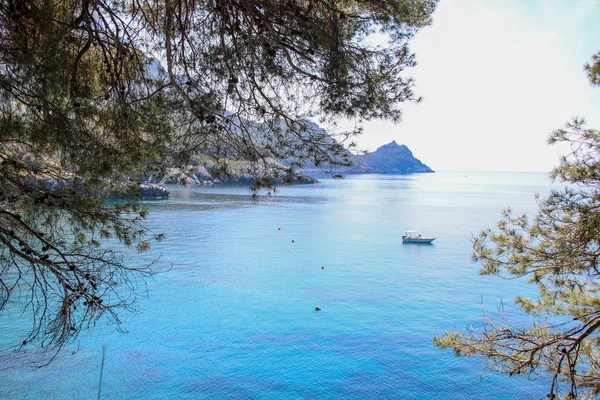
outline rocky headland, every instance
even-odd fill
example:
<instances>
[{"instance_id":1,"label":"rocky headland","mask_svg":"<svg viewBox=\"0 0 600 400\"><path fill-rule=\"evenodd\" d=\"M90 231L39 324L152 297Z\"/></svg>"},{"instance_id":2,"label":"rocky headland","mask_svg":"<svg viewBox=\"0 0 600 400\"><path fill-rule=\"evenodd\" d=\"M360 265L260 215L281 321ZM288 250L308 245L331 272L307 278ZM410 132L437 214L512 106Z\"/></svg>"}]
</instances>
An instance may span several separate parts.
<instances>
[{"instance_id":1,"label":"rocky headland","mask_svg":"<svg viewBox=\"0 0 600 400\"><path fill-rule=\"evenodd\" d=\"M164 174L150 176L144 184L140 185L140 194L142 198L169 198L169 189L163 185L173 184L194 185L217 185L221 184L236 185L252 185L258 180L270 176L272 185L293 184L312 184L320 182L310 175L322 175L331 173L344 175L377 173L392 174L434 173L432 169L415 157L408 147L392 142L380 147L375 152L351 156L354 165L347 167L307 167L295 172L293 176L289 177L289 168L277 160L271 159L260 165L246 161L222 160L217 162L212 159L202 157L196 158L193 164L181 168L168 168Z\"/></svg>"},{"instance_id":2,"label":"rocky headland","mask_svg":"<svg viewBox=\"0 0 600 400\"><path fill-rule=\"evenodd\" d=\"M299 172L294 172L293 176L288 176L289 168L275 160L271 159L266 160L266 163L259 165L246 161L222 160L218 163L213 160L206 159L200 162L197 162L193 165L189 165L183 168L168 168L163 176L149 178L149 182L154 182L159 184L208 185L220 184L237 185L252 185L258 179L264 179L271 176L273 185L280 185L285 183L298 184L310 184L319 183L318 180Z\"/></svg>"},{"instance_id":3,"label":"rocky headland","mask_svg":"<svg viewBox=\"0 0 600 400\"><path fill-rule=\"evenodd\" d=\"M395 140L380 147L374 152L356 156L358 162L352 167L348 173L380 173L399 174L422 173L433 173L434 171L428 166L415 157L406 145L398 145Z\"/></svg>"},{"instance_id":4,"label":"rocky headland","mask_svg":"<svg viewBox=\"0 0 600 400\"><path fill-rule=\"evenodd\" d=\"M205 159L183 168L170 168L161 176L152 176L148 178L148 182L140 186L140 193L142 198L168 198L169 192L165 184L202 185L228 184L241 185L252 185L256 180L269 176L274 177L272 184L281 185L285 183L300 184L312 184L320 182L309 175L320 175L328 173L332 170L336 174L348 175L355 174L368 174L372 173L393 174L434 173L432 169L415 157L408 147L392 142L380 147L374 152L352 156L353 165L349 167L310 167L304 168L299 172L294 172L294 176L289 180L287 167L278 161L271 159L260 167L248 161L240 161L224 160L218 163L212 160ZM223 173L223 163L226 164L227 175Z\"/></svg>"},{"instance_id":5,"label":"rocky headland","mask_svg":"<svg viewBox=\"0 0 600 400\"><path fill-rule=\"evenodd\" d=\"M307 174L319 174L331 171L337 174L347 175L350 174L368 174L372 173L393 174L434 173L432 169L414 156L407 146L397 144L395 141L379 147L376 151L369 153L350 156L353 163L351 167L308 167L301 170Z\"/></svg>"}]
</instances>

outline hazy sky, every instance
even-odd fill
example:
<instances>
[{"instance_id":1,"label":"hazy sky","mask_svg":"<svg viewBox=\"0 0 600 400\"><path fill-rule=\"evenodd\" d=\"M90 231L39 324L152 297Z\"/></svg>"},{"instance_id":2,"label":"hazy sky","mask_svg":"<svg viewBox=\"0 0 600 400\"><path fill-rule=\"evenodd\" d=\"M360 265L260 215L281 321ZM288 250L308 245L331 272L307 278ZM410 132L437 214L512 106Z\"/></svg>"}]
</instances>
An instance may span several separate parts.
<instances>
[{"instance_id":1,"label":"hazy sky","mask_svg":"<svg viewBox=\"0 0 600 400\"><path fill-rule=\"evenodd\" d=\"M547 145L546 140L552 130L561 127L574 115L587 117L591 128L600 128L600 88L591 88L582 67L600 47L600 1L552 0L441 0L431 26L421 31L410 45L416 54L419 65L408 72L416 79L416 92L424 97L422 104L405 106L403 121L397 125L376 121L365 124L365 134L356 140L361 148L370 151L393 140L408 146L415 156L435 170L487 170L548 171L558 163L558 157L567 149Z\"/></svg>"}]
</instances>

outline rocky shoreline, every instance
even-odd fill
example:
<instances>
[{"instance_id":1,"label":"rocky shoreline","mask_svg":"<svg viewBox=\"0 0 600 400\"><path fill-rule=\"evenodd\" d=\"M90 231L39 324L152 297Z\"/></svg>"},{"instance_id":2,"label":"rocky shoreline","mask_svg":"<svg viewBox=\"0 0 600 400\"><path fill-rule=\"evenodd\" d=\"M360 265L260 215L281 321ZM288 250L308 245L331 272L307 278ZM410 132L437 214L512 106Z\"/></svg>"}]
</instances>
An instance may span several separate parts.
<instances>
[{"instance_id":1,"label":"rocky shoreline","mask_svg":"<svg viewBox=\"0 0 600 400\"><path fill-rule=\"evenodd\" d=\"M139 185L139 189L140 195L142 199L168 199L170 196L170 191L165 186L157 184L149 183L144 183Z\"/></svg>"},{"instance_id":2,"label":"rocky shoreline","mask_svg":"<svg viewBox=\"0 0 600 400\"><path fill-rule=\"evenodd\" d=\"M288 175L289 169L275 160L269 160L266 164L259 166L250 162L225 160L227 174L223 173L223 165L218 165L212 161L206 161L181 168L168 168L162 176L150 176L139 188L142 199L167 199L170 194L169 189L164 185L176 184L188 186L193 185L240 185L249 186L255 183L257 179L271 178L272 185L282 185L290 183ZM296 171L291 179L291 184L316 184L320 182L316 179Z\"/></svg>"},{"instance_id":3,"label":"rocky shoreline","mask_svg":"<svg viewBox=\"0 0 600 400\"><path fill-rule=\"evenodd\" d=\"M190 165L182 168L170 168L161 176L151 176L146 183L140 185L140 193L142 198L149 199L153 198L160 199L169 198L169 190L163 185L170 184L195 185L252 185L258 179L273 178L270 182L274 185L282 185L286 182L290 183L290 179L285 179L289 171L287 167L272 158L259 165L245 161L222 160L218 163L211 159L199 158L194 165ZM351 157L354 164L350 167L339 167L333 168L333 173L345 175L379 173L391 174L434 173L432 169L414 156L407 146L398 144L394 141L380 147L374 152ZM308 175L327 173L327 168L313 166L302 169L302 172L294 172L291 184L314 184L320 182ZM227 175L222 171L227 170Z\"/></svg>"},{"instance_id":4,"label":"rocky shoreline","mask_svg":"<svg viewBox=\"0 0 600 400\"><path fill-rule=\"evenodd\" d=\"M363 174L402 174L425 173L434 173L435 171L415 157L406 145L400 145L393 141L385 145L379 147L376 151L364 154L352 155L351 158L353 165L348 167L335 167L331 168L330 166L322 167L309 166L301 170L305 173L310 174L321 174L326 172L330 169L336 174L348 175Z\"/></svg>"}]
</instances>

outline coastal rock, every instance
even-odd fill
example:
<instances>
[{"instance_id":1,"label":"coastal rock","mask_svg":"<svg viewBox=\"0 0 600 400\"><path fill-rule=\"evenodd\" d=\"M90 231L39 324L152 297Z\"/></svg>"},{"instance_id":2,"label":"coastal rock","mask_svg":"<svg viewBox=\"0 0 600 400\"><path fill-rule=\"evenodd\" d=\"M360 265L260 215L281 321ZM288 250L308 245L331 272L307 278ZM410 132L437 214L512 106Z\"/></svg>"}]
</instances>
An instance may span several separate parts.
<instances>
[{"instance_id":1,"label":"coastal rock","mask_svg":"<svg viewBox=\"0 0 600 400\"><path fill-rule=\"evenodd\" d=\"M168 168L160 181L160 184L175 184L190 185L199 184L207 178L199 171L197 166L189 166L183 169L179 168Z\"/></svg>"},{"instance_id":2,"label":"coastal rock","mask_svg":"<svg viewBox=\"0 0 600 400\"><path fill-rule=\"evenodd\" d=\"M253 185L257 179L263 180L269 178L274 185L281 185L286 183L299 184L312 184L319 183L318 180L298 172L294 172L290 177L290 169L274 159L267 159L264 164L253 163L248 161L222 160L217 164L214 160L207 158L200 162L183 168L169 168L161 179L157 180L162 184L205 185L224 184L247 185ZM226 174L222 171L227 170Z\"/></svg>"},{"instance_id":3,"label":"coastal rock","mask_svg":"<svg viewBox=\"0 0 600 400\"><path fill-rule=\"evenodd\" d=\"M344 175L377 173L390 174L432 173L435 171L415 157L406 145L399 145L394 141L380 147L374 152L361 155L354 155L350 157L353 165L349 167L333 167L326 165L321 167L309 166L303 168L303 172L309 174L340 174Z\"/></svg>"},{"instance_id":4,"label":"coastal rock","mask_svg":"<svg viewBox=\"0 0 600 400\"><path fill-rule=\"evenodd\" d=\"M168 189L162 185L149 183L139 184L139 192L141 197L145 199L165 199L169 197L170 193Z\"/></svg>"},{"instance_id":5,"label":"coastal rock","mask_svg":"<svg viewBox=\"0 0 600 400\"><path fill-rule=\"evenodd\" d=\"M295 183L298 184L315 184L320 182L316 179L307 175L301 174L297 174Z\"/></svg>"},{"instance_id":6,"label":"coastal rock","mask_svg":"<svg viewBox=\"0 0 600 400\"><path fill-rule=\"evenodd\" d=\"M399 145L393 141L380 147L374 152L356 156L359 162L356 166L351 168L352 173L388 173L397 174L420 173L433 173L434 171L415 157L406 145Z\"/></svg>"},{"instance_id":7,"label":"coastal rock","mask_svg":"<svg viewBox=\"0 0 600 400\"><path fill-rule=\"evenodd\" d=\"M135 198L140 197L146 199L165 199L169 197L170 193L168 189L162 185L151 183L145 183L139 184L136 189L136 184L128 184L124 181L120 181L107 185L97 192L102 198ZM65 190L70 193L74 192L80 195L86 194L88 190L82 182L76 179L64 179L60 180L47 177L43 177L32 183L49 192L61 196Z\"/></svg>"}]
</instances>

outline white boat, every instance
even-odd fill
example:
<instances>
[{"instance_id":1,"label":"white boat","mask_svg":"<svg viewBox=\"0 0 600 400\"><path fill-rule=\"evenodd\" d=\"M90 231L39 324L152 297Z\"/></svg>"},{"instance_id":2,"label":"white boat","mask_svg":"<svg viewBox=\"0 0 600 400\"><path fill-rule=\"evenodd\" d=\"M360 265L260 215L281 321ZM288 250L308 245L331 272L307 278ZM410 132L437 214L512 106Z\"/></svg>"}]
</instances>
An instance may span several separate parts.
<instances>
[{"instance_id":1,"label":"white boat","mask_svg":"<svg viewBox=\"0 0 600 400\"><path fill-rule=\"evenodd\" d=\"M417 230L410 230L405 232L405 235L402 236L402 243L431 243L434 239L435 241L435 237L430 237L422 236L421 232Z\"/></svg>"}]
</instances>

